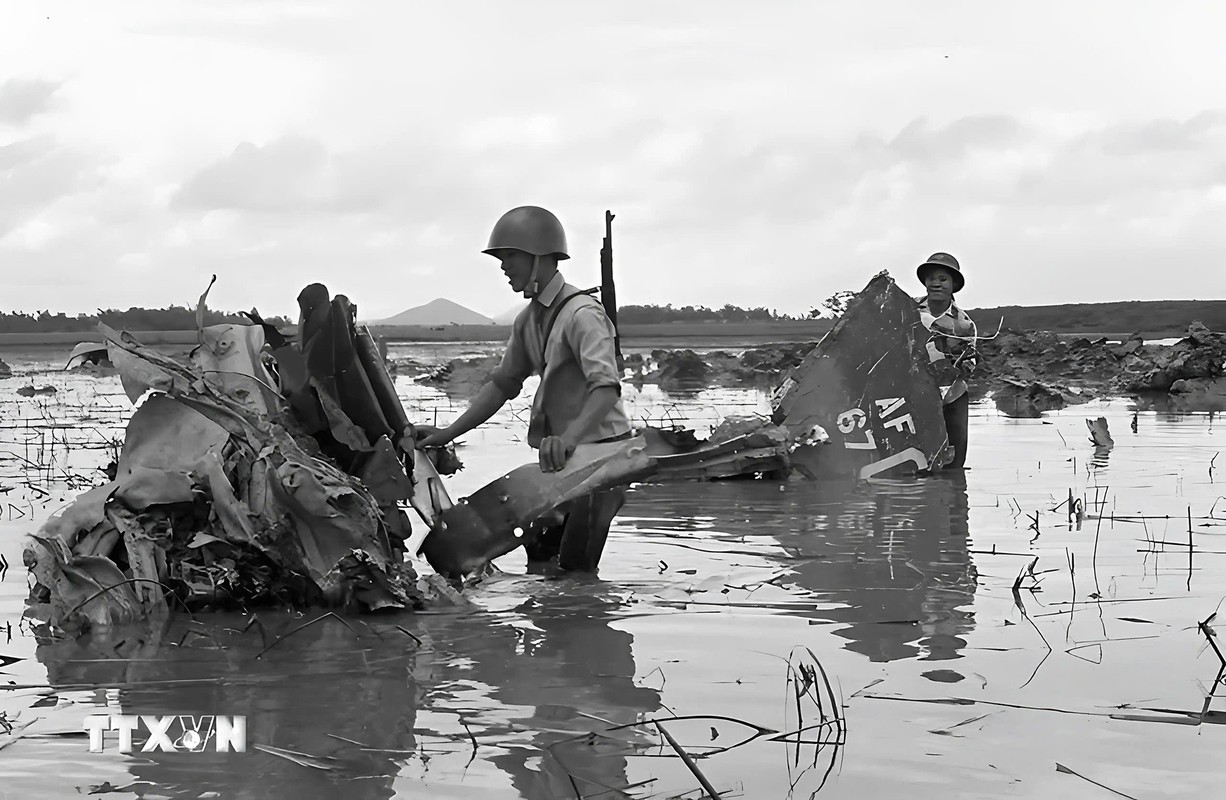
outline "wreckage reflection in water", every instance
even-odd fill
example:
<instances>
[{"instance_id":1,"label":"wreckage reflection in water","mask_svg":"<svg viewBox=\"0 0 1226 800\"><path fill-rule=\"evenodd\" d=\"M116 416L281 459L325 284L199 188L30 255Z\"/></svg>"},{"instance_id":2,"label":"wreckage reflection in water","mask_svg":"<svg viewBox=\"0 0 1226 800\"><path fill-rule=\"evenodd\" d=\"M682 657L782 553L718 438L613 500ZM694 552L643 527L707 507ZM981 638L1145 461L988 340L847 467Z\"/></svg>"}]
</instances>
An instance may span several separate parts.
<instances>
[{"instance_id":1,"label":"wreckage reflection in water","mask_svg":"<svg viewBox=\"0 0 1226 800\"><path fill-rule=\"evenodd\" d=\"M533 578L530 595L498 614L456 612L368 617L352 624L313 613L300 618L265 612L256 615L265 621L243 630L251 618L208 616L207 624L179 617L159 633L133 626L41 645L36 652L56 693L73 693L83 686L123 688L97 689L86 713L141 714L246 715L248 754L206 753L138 753L122 758L127 790L156 789L158 796L196 798L204 785L226 798L264 798L273 785L278 797L390 798L418 792L423 783L454 784L459 766L466 774L458 797L511 784L522 798L569 797L573 782L592 791L628 785L626 755L642 749L615 739L601 746L571 739L593 727L593 719L625 724L661 707L657 691L636 685L631 634L609 626L618 601L581 590L570 581L542 584ZM101 759L75 739L73 758ZM437 779L429 767L433 758L442 760ZM316 618L320 620L276 641L282 635ZM511 579L500 589L523 592ZM109 734L105 743L114 758L115 739Z\"/></svg>"},{"instance_id":2,"label":"wreckage reflection in water","mask_svg":"<svg viewBox=\"0 0 1226 800\"><path fill-rule=\"evenodd\" d=\"M574 739L605 722L614 725L630 723L661 708L658 691L635 683L636 667L632 651L633 635L610 625L621 602L603 595L600 581L586 587L579 581L568 579L541 584L529 579L530 594L494 619L484 614L447 620L425 617L425 631L438 621L438 663L433 664L435 688L427 693L431 708L463 711L466 686L474 682L488 688L489 696L510 712L503 735L506 739L488 759L509 776L515 789L525 798L572 797L577 786L584 796L628 785L627 758L638 751L630 741ZM487 725L482 741L501 738L496 726ZM514 578L500 588L515 594Z\"/></svg>"},{"instance_id":3,"label":"wreckage reflection in water","mask_svg":"<svg viewBox=\"0 0 1226 800\"><path fill-rule=\"evenodd\" d=\"M418 747L413 727L422 690L412 678L413 654L405 636L380 648L356 642L354 634L333 617L302 629L262 655L264 640L257 628L241 631L248 618L207 615L208 624L190 622L180 615L161 635L132 626L39 646L36 657L46 665L49 685L65 694L82 685L103 686L122 684L122 688L97 689L85 713L135 714L246 715L247 754L216 753L211 740L203 753L140 753L116 757L113 734L106 737L104 755L88 753L82 740L69 740L62 745L78 763L118 757L127 775L110 783L171 798L198 798L204 786L226 798L317 797L330 790L349 798L392 798L392 782L401 762ZM266 618L271 644L277 631L309 621L270 613ZM270 757L258 748L269 745L299 753L298 760ZM332 753L341 760L333 762L306 754ZM366 749L351 746L343 740L361 742ZM134 736L137 751L144 731Z\"/></svg>"},{"instance_id":4,"label":"wreckage reflection in water","mask_svg":"<svg viewBox=\"0 0 1226 800\"><path fill-rule=\"evenodd\" d=\"M796 569L796 583L818 594L825 594L845 605L826 612L833 621L849 625L835 634L852 640L848 647L878 662L917 657L926 660L952 660L966 643L962 636L973 628L973 617L963 609L973 602L976 574L969 554L968 507L965 477L961 474L914 481L876 482L829 509L827 515L815 514L814 530L804 538L809 552L827 550L833 557L800 563Z\"/></svg>"},{"instance_id":5,"label":"wreckage reflection in water","mask_svg":"<svg viewBox=\"0 0 1226 800\"><path fill-rule=\"evenodd\" d=\"M879 662L910 658L941 660L957 658L975 621L967 609L974 602L976 570L970 555L969 508L965 475L957 473L927 478L860 482L794 480L782 494L774 482L749 481L644 487L632 495L629 510L648 519L745 518L744 540L773 539L779 546L777 584L791 591L778 610L841 626L834 633L849 640L846 648Z\"/></svg>"}]
</instances>

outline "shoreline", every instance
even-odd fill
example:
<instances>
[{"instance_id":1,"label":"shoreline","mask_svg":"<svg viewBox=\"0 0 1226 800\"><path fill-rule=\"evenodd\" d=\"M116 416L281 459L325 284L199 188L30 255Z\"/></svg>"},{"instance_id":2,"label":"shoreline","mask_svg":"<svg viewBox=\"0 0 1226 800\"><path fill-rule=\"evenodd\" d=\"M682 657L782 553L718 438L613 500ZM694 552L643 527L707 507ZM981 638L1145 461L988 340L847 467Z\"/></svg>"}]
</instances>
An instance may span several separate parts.
<instances>
[{"instance_id":1,"label":"shoreline","mask_svg":"<svg viewBox=\"0 0 1226 800\"><path fill-rule=\"evenodd\" d=\"M1142 406L1166 405L1159 398L1165 395L1176 405L1226 411L1226 335L1193 323L1181 338L1154 342L1137 335L1123 336L1005 330L980 342L981 364L969 383L973 399L989 395L1012 416L1029 416L1098 398L1135 398ZM688 325L684 326L644 326L624 333L622 342L630 383L658 385L666 393L684 393L717 388L768 388L801 363L820 337L812 326ZM490 338L492 326L468 326L466 331L452 330L450 339L438 340L387 337L388 345L425 346L431 353L423 363L413 353L398 352L391 360L395 368L423 371L412 380L438 388L452 398L469 398L497 364L502 341ZM22 344L4 347L16 337L0 335L0 360L7 356L14 361L0 370L10 375L34 373L20 368L21 350L39 361L55 361L81 338L75 333L53 335L21 335ZM197 342L196 331L134 332L136 339L176 357L183 357ZM479 344L478 352L452 352L448 345Z\"/></svg>"},{"instance_id":2,"label":"shoreline","mask_svg":"<svg viewBox=\"0 0 1226 800\"><path fill-rule=\"evenodd\" d=\"M793 326L775 323L769 326L705 324L696 324L625 326L620 333L623 345L634 348L743 348L816 342L833 326L825 319L825 325L806 323ZM372 328L371 333L391 344L505 344L510 334L510 326L458 326L440 331L424 326L399 326L395 328ZM0 358L7 350L19 348L53 349L62 348L69 350L80 342L103 342L99 332L66 332L0 333ZM190 346L199 342L195 329L176 331L127 331L141 343L151 345ZM1051 333L1063 339L1104 339L1126 341L1133 332L1110 331L1034 330L1027 333ZM1141 332L1146 340L1177 338L1186 334L1185 330ZM290 336L297 332L294 326L282 330Z\"/></svg>"}]
</instances>

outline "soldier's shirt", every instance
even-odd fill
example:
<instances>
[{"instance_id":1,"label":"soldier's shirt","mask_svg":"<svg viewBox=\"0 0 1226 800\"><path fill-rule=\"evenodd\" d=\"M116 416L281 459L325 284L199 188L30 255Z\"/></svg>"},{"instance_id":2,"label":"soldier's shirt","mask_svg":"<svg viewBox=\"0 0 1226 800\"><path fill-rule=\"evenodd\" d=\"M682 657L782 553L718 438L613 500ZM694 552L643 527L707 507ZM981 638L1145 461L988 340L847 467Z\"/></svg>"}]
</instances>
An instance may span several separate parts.
<instances>
[{"instance_id":1,"label":"soldier's shirt","mask_svg":"<svg viewBox=\"0 0 1226 800\"><path fill-rule=\"evenodd\" d=\"M916 301L922 322L931 334L926 346L932 363L945 358L964 367L970 373L977 365L977 354L975 350L976 325L966 312L953 303L941 315L934 315L929 309L926 297ZM959 377L950 384L941 386L943 404L955 401L969 390L963 377Z\"/></svg>"},{"instance_id":2,"label":"soldier's shirt","mask_svg":"<svg viewBox=\"0 0 1226 800\"><path fill-rule=\"evenodd\" d=\"M621 393L621 382L616 360L614 327L599 301L567 283L559 271L515 319L503 358L491 379L508 396L518 396L526 379L533 374L541 374L541 380L534 397L527 443L535 449L546 435L561 435L579 414L588 395L597 388L610 387ZM601 422L590 429L581 441L592 442L622 436L631 430L621 397ZM547 342L543 341L550 318L557 314ZM562 300L577 295L562 305Z\"/></svg>"}]
</instances>

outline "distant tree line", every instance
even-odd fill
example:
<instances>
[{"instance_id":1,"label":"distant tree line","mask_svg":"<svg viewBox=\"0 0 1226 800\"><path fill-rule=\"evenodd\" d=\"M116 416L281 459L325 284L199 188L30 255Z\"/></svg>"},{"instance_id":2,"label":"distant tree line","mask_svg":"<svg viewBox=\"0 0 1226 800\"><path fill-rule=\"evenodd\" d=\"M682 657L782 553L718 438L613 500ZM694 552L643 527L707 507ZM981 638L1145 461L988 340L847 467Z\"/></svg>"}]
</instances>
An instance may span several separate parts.
<instances>
[{"instance_id":1,"label":"distant tree line","mask_svg":"<svg viewBox=\"0 0 1226 800\"><path fill-rule=\"evenodd\" d=\"M166 308L152 309L133 307L126 310L113 309L101 310L93 314L81 314L71 317L61 312L54 314L46 310L32 312L0 312L0 333L87 332L95 331L100 321L113 328L141 331L193 330L196 326L195 310L183 307L171 306ZM205 309L205 325L225 323L250 323L249 319L242 314ZM277 326L286 326L294 324L284 317L265 317L266 321Z\"/></svg>"},{"instance_id":2,"label":"distant tree line","mask_svg":"<svg viewBox=\"0 0 1226 800\"><path fill-rule=\"evenodd\" d=\"M1126 334L1139 331L1150 338L1163 338L1183 335L1192 321L1200 321L1211 330L1226 331L1226 300L1198 300L1178 301L1158 300L1091 303L1024 307L1015 306L967 309L978 324L981 335L991 335L1003 317L1003 328L1017 330L1040 330L1071 334ZM842 317L856 293L840 290L807 313L810 319Z\"/></svg>"},{"instance_id":3,"label":"distant tree line","mask_svg":"<svg viewBox=\"0 0 1226 800\"><path fill-rule=\"evenodd\" d=\"M765 307L758 307L746 309L732 304L726 304L721 308L715 309L704 306L642 305L625 305L618 308L618 322L624 324L646 324L676 322L758 322L815 319L840 316L856 293L851 291L840 291L823 301L820 308L815 306L807 314L800 316L786 315Z\"/></svg>"},{"instance_id":4,"label":"distant tree line","mask_svg":"<svg viewBox=\"0 0 1226 800\"><path fill-rule=\"evenodd\" d=\"M1226 331L1226 300L1197 301L1141 301L1043 306L969 309L984 335L993 331L1002 315L1005 327L1020 330L1045 330L1070 333L1127 333L1140 330L1152 337L1181 335L1193 320L1201 321L1212 330ZM117 329L140 331L194 330L196 323L194 309L172 306L158 309L137 308L100 310L96 313L71 316L46 310L31 312L0 312L0 333L95 332L99 321ZM762 322L841 317L854 293L845 291L836 293L802 317L794 317L763 307L745 309L729 303L717 310L703 306L624 305L618 309L618 323L625 325L683 322ZM251 322L239 313L205 310L205 325ZM264 318L280 328L294 325L296 321L277 316Z\"/></svg>"},{"instance_id":5,"label":"distant tree line","mask_svg":"<svg viewBox=\"0 0 1226 800\"><path fill-rule=\"evenodd\" d=\"M1066 333L1095 334L1107 333L1126 334L1139 331L1151 338L1162 338L1182 335L1193 321L1200 321L1211 330L1226 331L1226 300L1205 300L1201 301L1134 301L1023 307L1012 306L969 310L983 336L992 333L1003 316L1005 329L1022 330L1046 330Z\"/></svg>"},{"instance_id":6,"label":"distant tree line","mask_svg":"<svg viewBox=\"0 0 1226 800\"><path fill-rule=\"evenodd\" d=\"M627 325L678 322L739 322L772 321L793 319L774 310L763 307L745 309L728 303L720 309L714 309L703 306L688 306L674 307L671 303L663 306L655 305L622 305L617 310L619 324Z\"/></svg>"}]
</instances>

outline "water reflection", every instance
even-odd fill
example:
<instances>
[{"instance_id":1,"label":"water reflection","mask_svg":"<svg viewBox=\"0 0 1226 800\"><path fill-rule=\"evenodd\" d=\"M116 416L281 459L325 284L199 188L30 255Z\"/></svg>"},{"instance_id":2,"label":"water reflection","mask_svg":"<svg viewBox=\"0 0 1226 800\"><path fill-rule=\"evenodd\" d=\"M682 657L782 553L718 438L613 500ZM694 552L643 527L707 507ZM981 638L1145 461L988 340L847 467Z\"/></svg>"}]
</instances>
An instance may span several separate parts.
<instances>
[{"instance_id":1,"label":"water reflection","mask_svg":"<svg viewBox=\"0 0 1226 800\"><path fill-rule=\"evenodd\" d=\"M1198 417L1208 413L1208 417L1211 422L1215 414L1226 411L1226 394L1219 393L1199 392L1201 393L1179 394L1148 393L1132 396L1134 410L1142 412L1151 411L1157 412L1161 421L1168 422L1179 422L1188 417Z\"/></svg>"},{"instance_id":2,"label":"water reflection","mask_svg":"<svg viewBox=\"0 0 1226 800\"><path fill-rule=\"evenodd\" d=\"M197 623L180 616L159 632L134 627L39 645L36 656L47 667L49 684L65 692L84 686L111 686L93 690L85 713L162 714L238 714L247 716L248 753L134 753L123 761L136 787L155 788L158 796L198 798L203 786L228 798L263 798L276 785L278 796L389 798L441 770L439 781L458 782L472 756L472 739L482 746L469 783L496 784L499 769L525 799L573 796L572 781L588 794L625 786L630 741L567 742L571 734L603 727L593 716L620 725L659 708L658 692L636 685L631 635L612 626L619 602L578 581L526 579L495 588L526 595L513 608L495 613L473 612L372 617L346 623L329 616L295 632L261 655L267 642L317 616L261 615L270 635L263 639L256 625L243 632L247 617L204 616ZM262 744L298 753L299 763L258 750ZM76 741L82 759L107 758L85 752L86 744ZM107 737L107 751L114 760L115 739Z\"/></svg>"},{"instance_id":3,"label":"water reflection","mask_svg":"<svg viewBox=\"0 0 1226 800\"><path fill-rule=\"evenodd\" d=\"M527 595L508 612L442 621L438 636L454 643L439 642L442 651L468 666L452 675L440 674L442 679L426 700L431 707L464 708L463 689L477 682L504 708L503 722L490 724L486 732L498 737L498 725L507 726L498 753L487 758L507 774L522 798L574 797L576 785L585 797L627 786L627 758L635 751L630 741L570 741L575 734L605 727L593 717L615 724L628 723L661 707L658 691L636 685L632 635L612 626L621 603L602 594L603 583L594 579L568 578L552 581L508 578L497 590Z\"/></svg>"},{"instance_id":4,"label":"water reflection","mask_svg":"<svg viewBox=\"0 0 1226 800\"><path fill-rule=\"evenodd\" d=\"M956 473L947 476L907 481L884 481L865 486L815 510L807 542L792 542L803 553L826 553L829 557L798 564L795 569L796 583L841 605L817 614L848 626L835 633L851 641L846 647L879 662L919 656L922 660L956 659L974 622L971 613L962 609L972 604L976 583L976 571L969 555L968 504L965 475Z\"/></svg>"},{"instance_id":5,"label":"water reflection","mask_svg":"<svg viewBox=\"0 0 1226 800\"><path fill-rule=\"evenodd\" d=\"M264 646L256 627L242 633L243 617L211 617L208 623L188 623L182 615L161 633L129 628L39 646L37 656L48 670L48 684L66 689L78 684L124 684L119 688L94 690L93 702L110 708L89 708L86 713L246 715L248 753L215 753L211 742L205 753L134 753L126 762L134 782L154 784L156 796L197 798L205 787L227 798L264 798L274 786L278 797L338 796L375 799L393 797L392 777L415 747L414 722L421 695L410 673L413 652L401 642L380 649L369 642L355 643L355 633L331 617L302 629L257 658ZM256 750L257 743L317 756L336 755L339 760L325 769L312 768ZM272 633L310 620L267 617ZM399 754L364 751L343 739L375 749L403 751ZM82 759L106 757L85 753L86 745L78 740ZM116 740L108 738L107 751L114 749Z\"/></svg>"},{"instance_id":6,"label":"water reflection","mask_svg":"<svg viewBox=\"0 0 1226 800\"><path fill-rule=\"evenodd\" d=\"M627 504L627 511L642 516L641 528L667 521L670 530L684 531L700 519L709 536L723 536L761 546L762 558L776 561L782 573L778 583L792 590L788 601L776 606L783 612L843 625L836 633L849 640L847 647L875 661L915 658L942 660L958 658L974 620L969 608L976 588L976 571L969 554L968 503L965 474L953 473L943 477L861 483L792 480L783 492L772 482L751 481L642 487ZM780 544L786 555L775 555L768 542ZM798 602L796 588L806 589L805 602Z\"/></svg>"}]
</instances>

